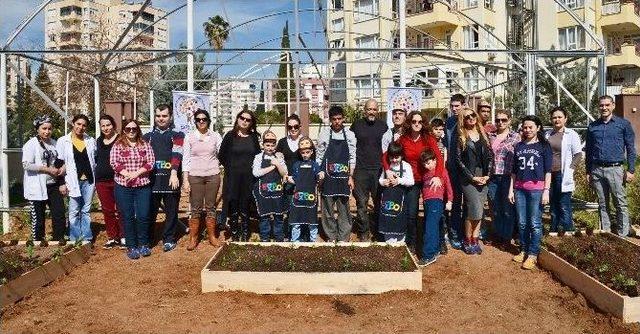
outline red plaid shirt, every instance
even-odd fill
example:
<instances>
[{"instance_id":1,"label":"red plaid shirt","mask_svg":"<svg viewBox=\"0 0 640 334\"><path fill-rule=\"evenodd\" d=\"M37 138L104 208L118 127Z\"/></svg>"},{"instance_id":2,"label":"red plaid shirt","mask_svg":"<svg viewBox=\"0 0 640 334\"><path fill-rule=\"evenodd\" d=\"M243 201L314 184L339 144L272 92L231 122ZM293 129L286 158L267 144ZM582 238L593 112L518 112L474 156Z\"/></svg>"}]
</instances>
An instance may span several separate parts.
<instances>
[{"instance_id":1,"label":"red plaid shirt","mask_svg":"<svg viewBox=\"0 0 640 334\"><path fill-rule=\"evenodd\" d=\"M110 153L110 163L115 172L115 182L121 186L130 187L139 187L147 185L150 183L148 172L152 170L155 163L155 158L153 150L150 144L145 142L134 147L120 145L118 144L114 145ZM123 170L130 172L134 172L140 169L142 167L147 171L135 179L126 182L124 177L119 173Z\"/></svg>"}]
</instances>

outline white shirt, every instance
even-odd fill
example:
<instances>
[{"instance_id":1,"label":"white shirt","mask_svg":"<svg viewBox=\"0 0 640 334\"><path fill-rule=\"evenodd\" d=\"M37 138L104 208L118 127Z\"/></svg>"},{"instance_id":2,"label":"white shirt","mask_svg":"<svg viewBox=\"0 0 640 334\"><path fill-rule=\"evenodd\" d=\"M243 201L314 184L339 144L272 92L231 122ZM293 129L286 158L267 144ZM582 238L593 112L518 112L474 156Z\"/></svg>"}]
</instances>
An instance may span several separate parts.
<instances>
[{"instance_id":1,"label":"white shirt","mask_svg":"<svg viewBox=\"0 0 640 334\"><path fill-rule=\"evenodd\" d=\"M266 173L262 171L262 164L263 156L265 160L271 160L277 157L274 155L268 155L263 152L259 152L261 153L256 154L253 161L252 170L253 175L258 178L264 176ZM278 159L278 160L283 166L286 174L288 172L287 169L284 159Z\"/></svg>"},{"instance_id":2,"label":"white shirt","mask_svg":"<svg viewBox=\"0 0 640 334\"><path fill-rule=\"evenodd\" d=\"M289 148L292 152L296 152L298 150L299 146L299 141L301 137L302 136L298 136L296 140L292 139L288 134L287 136L287 143Z\"/></svg>"},{"instance_id":3,"label":"white shirt","mask_svg":"<svg viewBox=\"0 0 640 334\"><path fill-rule=\"evenodd\" d=\"M401 161L403 171L402 176L398 178L398 184L404 186L413 186L415 183L412 170L411 165L405 161ZM390 164L390 170L394 172L399 176L400 174L400 164L396 163ZM384 182L386 179L384 170L380 176L379 180L379 184L384 187Z\"/></svg>"}]
</instances>

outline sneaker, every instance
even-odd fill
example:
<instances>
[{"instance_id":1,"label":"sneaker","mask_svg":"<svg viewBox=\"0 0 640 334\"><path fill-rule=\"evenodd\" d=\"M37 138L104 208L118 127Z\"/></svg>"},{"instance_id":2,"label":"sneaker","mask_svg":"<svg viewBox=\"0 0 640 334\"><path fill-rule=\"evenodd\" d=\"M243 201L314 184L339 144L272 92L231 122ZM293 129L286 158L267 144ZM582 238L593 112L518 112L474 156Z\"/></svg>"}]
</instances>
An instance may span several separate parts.
<instances>
[{"instance_id":1,"label":"sneaker","mask_svg":"<svg viewBox=\"0 0 640 334\"><path fill-rule=\"evenodd\" d=\"M116 240L117 244L117 247L120 249L124 249L128 248L126 246L126 242L124 238L119 239L121 240Z\"/></svg>"},{"instance_id":2,"label":"sneaker","mask_svg":"<svg viewBox=\"0 0 640 334\"><path fill-rule=\"evenodd\" d=\"M519 263L523 263L526 257L526 254L524 252L520 252L519 254L514 256L512 260L515 262Z\"/></svg>"},{"instance_id":3,"label":"sneaker","mask_svg":"<svg viewBox=\"0 0 640 334\"><path fill-rule=\"evenodd\" d=\"M439 252L441 255L445 255L448 254L448 249L446 241L444 241L440 243L440 247Z\"/></svg>"},{"instance_id":4,"label":"sneaker","mask_svg":"<svg viewBox=\"0 0 640 334\"><path fill-rule=\"evenodd\" d=\"M104 244L103 245L103 249L112 249L118 246L119 242L116 240L112 239L108 239L106 243Z\"/></svg>"},{"instance_id":5,"label":"sneaker","mask_svg":"<svg viewBox=\"0 0 640 334\"><path fill-rule=\"evenodd\" d=\"M163 250L164 252L168 252L176 248L177 244L172 242L167 242L163 244Z\"/></svg>"},{"instance_id":6,"label":"sneaker","mask_svg":"<svg viewBox=\"0 0 640 334\"><path fill-rule=\"evenodd\" d=\"M482 249L479 243L477 241L472 245L474 253L474 254L481 255L482 253Z\"/></svg>"},{"instance_id":7,"label":"sneaker","mask_svg":"<svg viewBox=\"0 0 640 334\"><path fill-rule=\"evenodd\" d=\"M151 255L151 251L148 246L141 246L138 250L141 256L143 257L147 257Z\"/></svg>"},{"instance_id":8,"label":"sneaker","mask_svg":"<svg viewBox=\"0 0 640 334\"><path fill-rule=\"evenodd\" d=\"M127 257L132 260L135 260L140 258L140 254L138 250L139 249L133 248L128 248L127 253Z\"/></svg>"},{"instance_id":9,"label":"sneaker","mask_svg":"<svg viewBox=\"0 0 640 334\"><path fill-rule=\"evenodd\" d=\"M455 239L451 238L449 241L452 248L458 250L464 249L463 248L463 246L460 240Z\"/></svg>"},{"instance_id":10,"label":"sneaker","mask_svg":"<svg viewBox=\"0 0 640 334\"><path fill-rule=\"evenodd\" d=\"M529 256L523 263L521 267L523 269L527 270L531 270L535 268L537 263L537 256Z\"/></svg>"},{"instance_id":11,"label":"sneaker","mask_svg":"<svg viewBox=\"0 0 640 334\"><path fill-rule=\"evenodd\" d=\"M467 241L464 241L462 245L462 249L466 254L471 255L475 254L475 249L473 248L473 244L468 243Z\"/></svg>"},{"instance_id":12,"label":"sneaker","mask_svg":"<svg viewBox=\"0 0 640 334\"><path fill-rule=\"evenodd\" d=\"M422 259L418 261L418 265L421 267L425 267L435 262L436 262L437 258L436 256L433 256L427 259Z\"/></svg>"}]
</instances>

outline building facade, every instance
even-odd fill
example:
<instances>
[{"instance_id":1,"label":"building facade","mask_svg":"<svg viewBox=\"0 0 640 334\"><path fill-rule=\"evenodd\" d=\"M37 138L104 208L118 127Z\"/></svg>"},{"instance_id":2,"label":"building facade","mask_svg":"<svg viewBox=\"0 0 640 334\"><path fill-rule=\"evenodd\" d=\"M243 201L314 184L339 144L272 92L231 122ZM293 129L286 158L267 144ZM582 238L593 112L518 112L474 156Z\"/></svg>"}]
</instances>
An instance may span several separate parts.
<instances>
[{"instance_id":1,"label":"building facade","mask_svg":"<svg viewBox=\"0 0 640 334\"><path fill-rule=\"evenodd\" d=\"M210 108L212 117L217 121L221 121L224 125L232 124L238 114L245 108L255 111L259 100L260 91L254 82L243 80L234 80L232 81L220 81L218 90L219 96L214 88L211 89Z\"/></svg>"}]
</instances>

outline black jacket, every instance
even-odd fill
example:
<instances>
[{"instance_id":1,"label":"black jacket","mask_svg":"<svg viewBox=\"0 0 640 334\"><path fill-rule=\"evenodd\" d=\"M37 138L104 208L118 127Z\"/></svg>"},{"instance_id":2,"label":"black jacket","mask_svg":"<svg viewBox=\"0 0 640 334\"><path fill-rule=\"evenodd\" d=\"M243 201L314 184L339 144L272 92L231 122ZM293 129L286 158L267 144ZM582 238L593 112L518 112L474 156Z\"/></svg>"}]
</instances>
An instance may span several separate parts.
<instances>
[{"instance_id":1,"label":"black jacket","mask_svg":"<svg viewBox=\"0 0 640 334\"><path fill-rule=\"evenodd\" d=\"M481 135L479 141L474 145L472 144L470 139L468 137L466 147L462 148L460 139L457 143L455 153L455 162L458 172L466 183L471 183L473 177L482 176L490 176L492 169L494 160L493 156L493 152L487 140ZM478 167L482 171L481 175L476 175L475 171Z\"/></svg>"}]
</instances>

